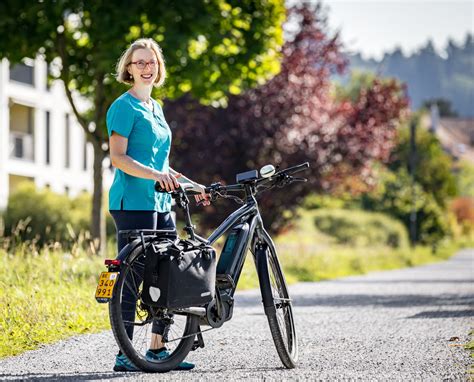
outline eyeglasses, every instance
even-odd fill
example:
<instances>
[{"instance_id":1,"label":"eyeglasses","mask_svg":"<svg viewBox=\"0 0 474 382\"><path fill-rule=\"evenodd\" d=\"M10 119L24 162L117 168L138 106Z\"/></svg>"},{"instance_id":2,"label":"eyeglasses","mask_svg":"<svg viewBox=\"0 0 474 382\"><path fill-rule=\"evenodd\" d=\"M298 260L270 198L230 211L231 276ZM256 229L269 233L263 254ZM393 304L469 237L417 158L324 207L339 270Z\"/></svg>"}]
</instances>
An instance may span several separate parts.
<instances>
[{"instance_id":1,"label":"eyeglasses","mask_svg":"<svg viewBox=\"0 0 474 382\"><path fill-rule=\"evenodd\" d=\"M135 64L136 66L139 70L143 70L145 69L148 64L150 68L150 69L154 69L158 64L157 61L152 60L152 61L147 62L143 60L138 60L140 61L130 62L130 64Z\"/></svg>"}]
</instances>

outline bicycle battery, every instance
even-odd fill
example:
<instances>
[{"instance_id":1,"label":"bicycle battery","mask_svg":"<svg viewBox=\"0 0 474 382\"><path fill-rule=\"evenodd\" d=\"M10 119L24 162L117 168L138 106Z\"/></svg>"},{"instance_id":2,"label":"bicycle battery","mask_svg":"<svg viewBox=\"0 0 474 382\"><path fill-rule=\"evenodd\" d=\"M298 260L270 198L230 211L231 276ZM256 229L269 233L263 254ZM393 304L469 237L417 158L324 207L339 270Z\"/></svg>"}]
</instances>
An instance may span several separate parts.
<instances>
[{"instance_id":1,"label":"bicycle battery","mask_svg":"<svg viewBox=\"0 0 474 382\"><path fill-rule=\"evenodd\" d=\"M218 282L221 275L229 275L234 283L234 285L236 284L240 275L245 258L245 256L240 256L247 246L249 235L249 226L248 222L243 224L240 224L231 229L227 237L221 254L218 261L216 273L217 272Z\"/></svg>"}]
</instances>

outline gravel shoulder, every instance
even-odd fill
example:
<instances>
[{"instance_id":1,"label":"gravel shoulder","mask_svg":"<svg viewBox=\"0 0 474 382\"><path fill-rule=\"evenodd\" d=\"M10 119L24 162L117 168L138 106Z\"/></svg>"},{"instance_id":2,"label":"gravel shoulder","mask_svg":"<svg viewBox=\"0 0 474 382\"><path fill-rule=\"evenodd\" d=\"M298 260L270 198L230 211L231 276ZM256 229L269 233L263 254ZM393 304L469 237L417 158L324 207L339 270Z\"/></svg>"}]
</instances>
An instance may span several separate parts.
<instances>
[{"instance_id":1,"label":"gravel shoulder","mask_svg":"<svg viewBox=\"0 0 474 382\"><path fill-rule=\"evenodd\" d=\"M122 373L112 372L116 347L112 333L107 331L98 334L77 336L21 355L0 360L0 380L136 380L145 381L168 380L265 379L286 380L309 379L333 380L337 379L388 380L468 380L467 370L471 362L469 354L461 345L466 343L469 330L474 326L474 250L462 250L448 261L414 268L374 273L315 283L299 283L290 287L299 339L300 359L298 367L293 370L284 370L276 353L257 290L240 292L236 296L234 318L219 329L204 334L205 348L191 353L187 359L197 365L194 370L186 372L174 371L166 374Z\"/></svg>"}]
</instances>

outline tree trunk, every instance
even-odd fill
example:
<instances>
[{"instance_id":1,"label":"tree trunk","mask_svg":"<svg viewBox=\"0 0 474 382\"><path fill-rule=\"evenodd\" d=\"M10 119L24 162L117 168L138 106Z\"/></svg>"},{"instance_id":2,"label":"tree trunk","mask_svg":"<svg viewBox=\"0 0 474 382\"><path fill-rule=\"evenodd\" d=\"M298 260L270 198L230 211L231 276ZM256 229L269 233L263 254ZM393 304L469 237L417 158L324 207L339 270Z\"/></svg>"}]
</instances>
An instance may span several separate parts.
<instances>
[{"instance_id":1,"label":"tree trunk","mask_svg":"<svg viewBox=\"0 0 474 382\"><path fill-rule=\"evenodd\" d=\"M102 207L103 181L103 169L102 164L105 154L99 143L93 145L94 147L93 182L92 210L91 229L91 233L95 250L99 253L105 250L106 243L105 216Z\"/></svg>"}]
</instances>

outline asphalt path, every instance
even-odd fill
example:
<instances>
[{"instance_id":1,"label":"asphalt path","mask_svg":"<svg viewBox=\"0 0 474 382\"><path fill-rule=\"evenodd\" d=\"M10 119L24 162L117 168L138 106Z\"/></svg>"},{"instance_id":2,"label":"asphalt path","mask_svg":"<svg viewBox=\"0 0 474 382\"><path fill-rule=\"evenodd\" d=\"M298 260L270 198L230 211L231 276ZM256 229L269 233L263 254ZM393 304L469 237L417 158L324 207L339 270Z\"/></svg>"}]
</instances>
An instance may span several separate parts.
<instances>
[{"instance_id":1,"label":"asphalt path","mask_svg":"<svg viewBox=\"0 0 474 382\"><path fill-rule=\"evenodd\" d=\"M467 372L471 361L469 352L462 347L468 340L468 333L474 325L474 250L463 250L447 261L408 269L380 272L316 283L300 283L290 287L299 339L299 363L297 369L289 370L283 368L274 347L258 291L239 292L236 296L234 318L222 327L204 334L205 348L190 353L187 360L197 364L193 371L174 371L163 374L129 373L115 373L111 371L116 350L114 339L110 331L71 338L18 356L0 360L0 380L60 380L64 381L97 380L138 380L142 381L173 380L263 380L418 380L422 381L465 380L469 378Z\"/></svg>"}]
</instances>

